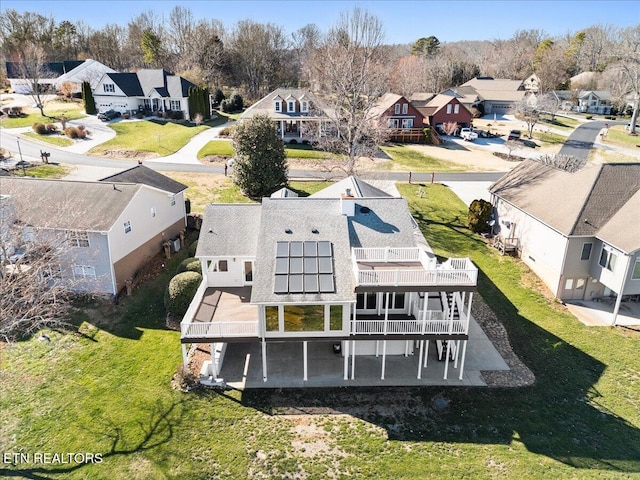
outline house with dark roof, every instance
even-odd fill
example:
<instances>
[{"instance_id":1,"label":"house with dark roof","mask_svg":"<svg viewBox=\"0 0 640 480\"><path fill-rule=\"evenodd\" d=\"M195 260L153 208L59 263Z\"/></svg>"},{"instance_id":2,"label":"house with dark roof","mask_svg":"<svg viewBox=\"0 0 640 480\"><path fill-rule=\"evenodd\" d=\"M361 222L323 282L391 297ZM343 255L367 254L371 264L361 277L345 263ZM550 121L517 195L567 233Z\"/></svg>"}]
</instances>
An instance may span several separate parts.
<instances>
[{"instance_id":1,"label":"house with dark roof","mask_svg":"<svg viewBox=\"0 0 640 480\"><path fill-rule=\"evenodd\" d=\"M94 100L99 111L104 111L112 109L123 113L127 112L134 113L140 110L145 110L153 112L180 112L185 119L190 119L188 100L189 89L196 86L190 81L161 69L142 69L134 73L106 73L100 80L93 90Z\"/></svg>"},{"instance_id":2,"label":"house with dark roof","mask_svg":"<svg viewBox=\"0 0 640 480\"><path fill-rule=\"evenodd\" d=\"M640 163L630 163L589 165L576 172L572 173L531 160L525 160L490 187L494 208L494 233L518 245L520 257L540 278L557 298L564 301L586 301L606 299L614 300L611 321L614 325L622 302L640 297L640 226L638 222L640 207Z\"/></svg>"},{"instance_id":3,"label":"house with dark roof","mask_svg":"<svg viewBox=\"0 0 640 480\"><path fill-rule=\"evenodd\" d=\"M201 383L238 387L343 386L360 385L366 379L376 385L426 385L438 377L454 384L483 384L475 373L465 371L466 353L474 357L470 331L470 309L477 282L477 269L468 258L453 258L440 263L430 250L405 201L352 176L309 197L264 198L261 204L207 204L196 253L202 264L203 280L181 323L181 340L185 367L189 359L187 345L209 345L211 355L200 371Z\"/></svg>"},{"instance_id":4,"label":"house with dark roof","mask_svg":"<svg viewBox=\"0 0 640 480\"><path fill-rule=\"evenodd\" d=\"M386 93L379 99L369 112L369 119L377 123L381 129L386 129L389 139L396 142L415 141L420 141L424 139L423 126L424 121L423 114L410 103L409 100L401 95L390 93Z\"/></svg>"},{"instance_id":5,"label":"house with dark roof","mask_svg":"<svg viewBox=\"0 0 640 480\"><path fill-rule=\"evenodd\" d=\"M265 115L272 119L277 133L284 142L299 143L310 140L316 136L324 129L329 120L325 105L312 93L305 90L293 88L278 88L247 108L240 117L239 121L244 121L258 115Z\"/></svg>"},{"instance_id":6,"label":"house with dark roof","mask_svg":"<svg viewBox=\"0 0 640 480\"><path fill-rule=\"evenodd\" d=\"M57 259L59 263L52 266L56 277L77 291L117 295L136 275L152 256L162 251L164 243L172 240L174 249L178 248L180 232L186 229L186 214L183 194L187 187L143 166L136 167L98 181L80 181L18 177L4 177L0 183L0 192L4 202L11 205L14 219L11 238L3 239L17 248L26 248L40 240L49 242L54 238L65 250Z\"/></svg>"},{"instance_id":7,"label":"house with dark roof","mask_svg":"<svg viewBox=\"0 0 640 480\"><path fill-rule=\"evenodd\" d=\"M32 92L34 74L39 76L38 82L45 90L54 92L67 82L76 85L76 91L80 91L81 82L89 81L94 88L98 81L106 72L114 72L114 70L101 63L91 59L81 60L55 62L49 62L38 67L37 72L28 72L32 66L23 64L19 62L6 62L7 77L14 93L28 94Z\"/></svg>"}]
</instances>

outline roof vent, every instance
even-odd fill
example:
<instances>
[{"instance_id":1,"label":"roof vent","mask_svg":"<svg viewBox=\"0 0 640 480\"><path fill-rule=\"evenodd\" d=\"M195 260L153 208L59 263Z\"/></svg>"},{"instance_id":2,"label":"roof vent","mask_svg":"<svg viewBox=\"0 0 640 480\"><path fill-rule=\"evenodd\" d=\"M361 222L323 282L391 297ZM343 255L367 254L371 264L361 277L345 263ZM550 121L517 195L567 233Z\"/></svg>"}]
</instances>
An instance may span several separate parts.
<instances>
[{"instance_id":1,"label":"roof vent","mask_svg":"<svg viewBox=\"0 0 640 480\"><path fill-rule=\"evenodd\" d=\"M317 228L313 228L312 231L312 233L317 234L319 233L319 230Z\"/></svg>"},{"instance_id":2,"label":"roof vent","mask_svg":"<svg viewBox=\"0 0 640 480\"><path fill-rule=\"evenodd\" d=\"M371 211L369 207L363 206L360 208L360 212L363 214L367 214Z\"/></svg>"},{"instance_id":3,"label":"roof vent","mask_svg":"<svg viewBox=\"0 0 640 480\"><path fill-rule=\"evenodd\" d=\"M285 233L290 234L292 234L293 233L291 229L287 228L286 230L285 228Z\"/></svg>"}]
</instances>

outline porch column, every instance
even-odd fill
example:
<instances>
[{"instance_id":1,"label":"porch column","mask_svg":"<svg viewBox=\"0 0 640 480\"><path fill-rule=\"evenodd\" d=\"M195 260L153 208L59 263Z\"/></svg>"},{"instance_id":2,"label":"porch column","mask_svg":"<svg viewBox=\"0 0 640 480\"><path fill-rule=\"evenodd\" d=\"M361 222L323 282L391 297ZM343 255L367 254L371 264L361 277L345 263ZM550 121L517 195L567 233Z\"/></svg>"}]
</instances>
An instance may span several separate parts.
<instances>
[{"instance_id":1,"label":"porch column","mask_svg":"<svg viewBox=\"0 0 640 480\"><path fill-rule=\"evenodd\" d=\"M349 353L349 343L351 343L347 340L345 341L344 342L344 353L343 351L344 357L344 374L343 378L344 380L348 380L348 373Z\"/></svg>"},{"instance_id":2,"label":"porch column","mask_svg":"<svg viewBox=\"0 0 640 480\"><path fill-rule=\"evenodd\" d=\"M355 340L352 340L351 351L352 349L351 369L351 379L354 380L355 378L355 361L356 353Z\"/></svg>"},{"instance_id":3,"label":"porch column","mask_svg":"<svg viewBox=\"0 0 640 480\"><path fill-rule=\"evenodd\" d=\"M428 367L427 366L428 355L429 349L430 340L427 339L425 342L426 342L424 360L424 368Z\"/></svg>"},{"instance_id":4,"label":"porch column","mask_svg":"<svg viewBox=\"0 0 640 480\"><path fill-rule=\"evenodd\" d=\"M454 368L458 368L458 363L460 344L460 340L457 340L456 343L456 350L454 364Z\"/></svg>"},{"instance_id":5,"label":"porch column","mask_svg":"<svg viewBox=\"0 0 640 480\"><path fill-rule=\"evenodd\" d=\"M469 295L469 299L467 315L467 325L466 332L464 333L468 333L468 327L470 322L471 314L471 309L473 296L473 292L470 292Z\"/></svg>"},{"instance_id":6,"label":"porch column","mask_svg":"<svg viewBox=\"0 0 640 480\"><path fill-rule=\"evenodd\" d=\"M386 340L383 340L383 349L382 360L381 375L381 379L383 380L385 379L385 375L386 355Z\"/></svg>"},{"instance_id":7,"label":"porch column","mask_svg":"<svg viewBox=\"0 0 640 480\"><path fill-rule=\"evenodd\" d=\"M387 334L388 322L389 302L389 292L385 292L385 302L384 323L384 332L385 336Z\"/></svg>"},{"instance_id":8,"label":"porch column","mask_svg":"<svg viewBox=\"0 0 640 480\"><path fill-rule=\"evenodd\" d=\"M612 326L616 326L618 311L619 313L619 308L621 303L624 290L626 285L626 281L628 276L631 265L631 257L627 255L627 264L620 289L616 299L616 302L614 308L612 322Z\"/></svg>"},{"instance_id":9,"label":"porch column","mask_svg":"<svg viewBox=\"0 0 640 480\"><path fill-rule=\"evenodd\" d=\"M421 375L423 356L424 344L424 340L421 340L419 350L420 348L418 366L417 379L421 379Z\"/></svg>"},{"instance_id":10,"label":"porch column","mask_svg":"<svg viewBox=\"0 0 640 480\"><path fill-rule=\"evenodd\" d=\"M302 121L298 121L299 138L302 139L303 135L302 123L303 123Z\"/></svg>"},{"instance_id":11,"label":"porch column","mask_svg":"<svg viewBox=\"0 0 640 480\"><path fill-rule=\"evenodd\" d=\"M218 375L218 366L216 362L215 361L215 344L211 342L210 346L211 364L212 375L215 377L219 376Z\"/></svg>"},{"instance_id":12,"label":"porch column","mask_svg":"<svg viewBox=\"0 0 640 480\"><path fill-rule=\"evenodd\" d=\"M308 342L307 341L303 341L303 380L306 381L308 380L308 372L307 353L307 346Z\"/></svg>"},{"instance_id":13,"label":"porch column","mask_svg":"<svg viewBox=\"0 0 640 480\"><path fill-rule=\"evenodd\" d=\"M267 368L266 347L266 341L264 337L263 336L262 343L262 362L263 378L263 382L267 382Z\"/></svg>"},{"instance_id":14,"label":"porch column","mask_svg":"<svg viewBox=\"0 0 640 480\"><path fill-rule=\"evenodd\" d=\"M187 355L187 351L186 344L182 343L181 346L183 361L184 368L185 366L186 368L188 364Z\"/></svg>"},{"instance_id":15,"label":"porch column","mask_svg":"<svg viewBox=\"0 0 640 480\"><path fill-rule=\"evenodd\" d=\"M466 353L467 344L467 340L463 340L463 348L461 361L460 368L459 379L462 380L463 378L464 368Z\"/></svg>"},{"instance_id":16,"label":"porch column","mask_svg":"<svg viewBox=\"0 0 640 480\"><path fill-rule=\"evenodd\" d=\"M450 340L447 340L446 357L444 373L443 379L447 379L449 363L450 349Z\"/></svg>"},{"instance_id":17,"label":"porch column","mask_svg":"<svg viewBox=\"0 0 640 480\"><path fill-rule=\"evenodd\" d=\"M281 120L280 122L281 132L281 139L284 140L285 132L285 122Z\"/></svg>"},{"instance_id":18,"label":"porch column","mask_svg":"<svg viewBox=\"0 0 640 480\"><path fill-rule=\"evenodd\" d=\"M376 347L376 351L375 355L377 359L379 356L379 340L376 340L375 343Z\"/></svg>"}]
</instances>

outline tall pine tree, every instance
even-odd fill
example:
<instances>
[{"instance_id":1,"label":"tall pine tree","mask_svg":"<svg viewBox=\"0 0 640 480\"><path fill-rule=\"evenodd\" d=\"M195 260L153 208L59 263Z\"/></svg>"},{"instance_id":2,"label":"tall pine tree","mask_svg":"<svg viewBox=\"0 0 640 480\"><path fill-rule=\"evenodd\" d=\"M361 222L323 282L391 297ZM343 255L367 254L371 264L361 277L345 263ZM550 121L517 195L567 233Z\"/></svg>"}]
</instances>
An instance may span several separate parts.
<instances>
[{"instance_id":1,"label":"tall pine tree","mask_svg":"<svg viewBox=\"0 0 640 480\"><path fill-rule=\"evenodd\" d=\"M82 83L82 94L83 102L86 114L93 115L97 113L95 102L91 89L90 83L86 81Z\"/></svg>"}]
</instances>

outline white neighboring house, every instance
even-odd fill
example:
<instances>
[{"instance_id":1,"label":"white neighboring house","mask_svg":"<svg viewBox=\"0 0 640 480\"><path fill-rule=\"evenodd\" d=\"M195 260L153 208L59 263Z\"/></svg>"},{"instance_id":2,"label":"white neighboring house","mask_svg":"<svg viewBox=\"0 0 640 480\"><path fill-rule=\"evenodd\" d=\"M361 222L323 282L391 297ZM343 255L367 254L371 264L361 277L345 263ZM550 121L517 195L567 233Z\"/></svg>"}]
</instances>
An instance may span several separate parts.
<instances>
[{"instance_id":1,"label":"white neighboring house","mask_svg":"<svg viewBox=\"0 0 640 480\"><path fill-rule=\"evenodd\" d=\"M145 110L153 112L182 112L185 119L190 119L188 100L189 88L197 86L190 81L161 69L142 69L135 73L108 73L103 76L93 90L93 94L96 106L100 113L112 109L123 113L127 112L134 113L140 110Z\"/></svg>"},{"instance_id":2,"label":"white neighboring house","mask_svg":"<svg viewBox=\"0 0 640 480\"><path fill-rule=\"evenodd\" d=\"M607 115L611 113L611 93L608 91L598 90L600 91L588 91L582 90L578 92L578 104L575 108L576 111L584 113L590 113Z\"/></svg>"},{"instance_id":3,"label":"white neighboring house","mask_svg":"<svg viewBox=\"0 0 640 480\"><path fill-rule=\"evenodd\" d=\"M616 300L611 321L615 324L621 301L640 296L640 226L638 222L640 209L640 163L589 165L572 174L532 160L525 160L490 187L494 208L494 233L517 241L521 258L540 278L557 298L563 300L587 300L612 298Z\"/></svg>"},{"instance_id":4,"label":"white neighboring house","mask_svg":"<svg viewBox=\"0 0 640 480\"><path fill-rule=\"evenodd\" d=\"M2 177L0 192L4 203L11 206L12 216L22 224L22 241L26 243L35 236L52 232L66 236L68 252L55 267L60 277L74 280L70 285L75 290L117 295L154 254L162 251L164 242L177 238L186 227L184 191L187 187L144 166L138 166L99 181L81 181L10 177Z\"/></svg>"},{"instance_id":5,"label":"white neighboring house","mask_svg":"<svg viewBox=\"0 0 640 480\"><path fill-rule=\"evenodd\" d=\"M309 380L308 366L323 361L313 353L332 346L343 358L329 374L343 380L346 387L355 377L356 356L379 359L380 379L385 380L386 357L419 356L418 362L404 364L418 380L422 378L430 341L434 342L444 362L444 379L453 368L458 381L463 379L472 299L477 283L477 269L468 258L452 259L439 263L429 249L403 198L394 197L358 179L349 178L307 198L286 197L264 198L261 204L210 204L206 207L196 254L202 264L203 280L181 323L181 340L185 367L188 362L186 344L210 344L211 359L206 361L201 372L201 383L217 384L223 360L232 350L230 362L253 344L262 351L250 359L261 366L263 383L268 386L268 369L280 370L277 358L290 345L299 345L303 354L299 371L302 382Z\"/></svg>"},{"instance_id":6,"label":"white neighboring house","mask_svg":"<svg viewBox=\"0 0 640 480\"><path fill-rule=\"evenodd\" d=\"M46 73L39 79L39 83L49 90L54 91L67 82L73 83L76 87L75 93L81 91L81 82L89 81L93 89L101 78L105 73L116 71L97 61L90 59L82 61L74 61L50 62L44 65L41 70ZM32 80L24 78L24 69L18 62L6 62L7 75L12 89L15 93L24 94L28 94L32 93Z\"/></svg>"}]
</instances>

